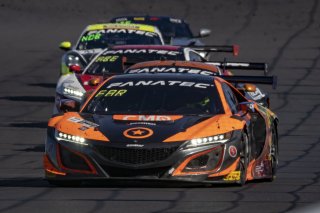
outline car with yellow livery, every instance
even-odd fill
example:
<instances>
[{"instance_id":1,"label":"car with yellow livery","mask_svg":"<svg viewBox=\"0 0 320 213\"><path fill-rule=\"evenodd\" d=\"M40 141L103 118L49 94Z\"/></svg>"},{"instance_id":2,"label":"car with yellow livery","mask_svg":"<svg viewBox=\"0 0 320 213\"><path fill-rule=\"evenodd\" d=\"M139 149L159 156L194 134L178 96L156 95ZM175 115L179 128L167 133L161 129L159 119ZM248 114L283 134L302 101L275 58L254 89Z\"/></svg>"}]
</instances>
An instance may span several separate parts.
<instances>
[{"instance_id":1,"label":"car with yellow livery","mask_svg":"<svg viewBox=\"0 0 320 213\"><path fill-rule=\"evenodd\" d=\"M163 45L164 41L160 32L157 27L149 25L139 24L108 23L103 23L99 24L94 24L87 26L81 34L78 40L73 47L70 41L65 41L60 44L60 49L67 51L62 58L60 75L61 73L63 75L71 73L69 67L73 65L77 65L84 69L88 63L92 60L93 57L104 49L111 46L118 45L139 45L143 44L148 45Z\"/></svg>"}]
</instances>

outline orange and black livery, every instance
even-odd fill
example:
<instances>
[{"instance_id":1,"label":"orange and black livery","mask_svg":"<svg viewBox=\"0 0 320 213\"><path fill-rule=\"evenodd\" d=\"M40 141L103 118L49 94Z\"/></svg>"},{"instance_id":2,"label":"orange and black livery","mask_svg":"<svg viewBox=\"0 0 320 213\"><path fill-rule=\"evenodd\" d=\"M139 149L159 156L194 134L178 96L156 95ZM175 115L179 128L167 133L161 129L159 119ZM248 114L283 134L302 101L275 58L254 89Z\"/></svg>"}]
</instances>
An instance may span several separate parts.
<instances>
[{"instance_id":1,"label":"orange and black livery","mask_svg":"<svg viewBox=\"0 0 320 213\"><path fill-rule=\"evenodd\" d=\"M114 179L142 179L184 181L214 183L237 183L243 185L247 181L255 179L273 179L275 175L278 161L278 139L277 132L278 120L275 114L267 108L247 99L238 89L233 86L231 76L227 81L218 76L208 75L196 75L188 73L142 73L113 76L100 85L82 106L80 112L72 112L74 105L69 103L63 106L65 113L55 115L49 120L46 141L46 150L44 156L44 168L47 180L55 184L75 183L75 181L92 180L99 180L108 181ZM200 73L210 68L206 65L197 68Z\"/></svg>"}]
</instances>

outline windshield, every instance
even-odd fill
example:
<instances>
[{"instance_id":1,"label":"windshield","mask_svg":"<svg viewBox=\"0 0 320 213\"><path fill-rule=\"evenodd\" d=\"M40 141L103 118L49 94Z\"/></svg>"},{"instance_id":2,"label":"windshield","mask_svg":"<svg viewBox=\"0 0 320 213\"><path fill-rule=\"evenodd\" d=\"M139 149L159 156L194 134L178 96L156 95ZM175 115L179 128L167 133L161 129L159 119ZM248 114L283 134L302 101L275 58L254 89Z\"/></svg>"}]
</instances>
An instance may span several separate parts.
<instances>
[{"instance_id":1,"label":"windshield","mask_svg":"<svg viewBox=\"0 0 320 213\"><path fill-rule=\"evenodd\" d=\"M140 44L153 45L162 45L161 39L157 33L145 31L130 29L106 29L104 30L100 30L88 31L83 34L80 39L77 46L77 50L83 50L101 48L105 48L111 45L136 45Z\"/></svg>"},{"instance_id":2,"label":"windshield","mask_svg":"<svg viewBox=\"0 0 320 213\"><path fill-rule=\"evenodd\" d=\"M121 81L112 79L103 86L100 89L90 101L85 108L83 112L98 114L165 114L188 115L213 115L223 113L223 110L218 93L214 84L193 81L189 81L193 78L188 78L188 81L178 80L148 79L139 79L135 78L134 80L123 80Z\"/></svg>"},{"instance_id":3,"label":"windshield","mask_svg":"<svg viewBox=\"0 0 320 213\"><path fill-rule=\"evenodd\" d=\"M126 18L118 18L112 21L119 22L132 23L143 24L152 25L158 27L165 41L165 43L170 43L171 38L182 38L180 37L189 38L193 38L193 36L188 24L179 19L167 18L154 18L151 20L148 18L137 19L135 18L130 17ZM126 21L122 20L126 19Z\"/></svg>"},{"instance_id":4,"label":"windshield","mask_svg":"<svg viewBox=\"0 0 320 213\"><path fill-rule=\"evenodd\" d=\"M136 63L147 61L158 60L162 59L171 60L186 60L182 51L178 51L155 49L128 49L112 50L112 49L106 51L96 58L86 69L85 73L92 75L100 75L110 73L116 73L114 74L122 73L127 68L132 65Z\"/></svg>"}]
</instances>

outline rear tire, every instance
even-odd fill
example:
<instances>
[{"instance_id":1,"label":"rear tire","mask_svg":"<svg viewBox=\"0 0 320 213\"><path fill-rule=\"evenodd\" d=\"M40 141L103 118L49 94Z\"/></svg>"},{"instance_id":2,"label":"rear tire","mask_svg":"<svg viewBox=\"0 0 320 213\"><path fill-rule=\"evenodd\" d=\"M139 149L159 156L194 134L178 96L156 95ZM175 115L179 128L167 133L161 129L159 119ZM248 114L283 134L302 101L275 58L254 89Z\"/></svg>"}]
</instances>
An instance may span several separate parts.
<instances>
[{"instance_id":1,"label":"rear tire","mask_svg":"<svg viewBox=\"0 0 320 213\"><path fill-rule=\"evenodd\" d=\"M241 186L245 185L247 178L247 169L249 162L249 143L247 134L244 131L242 134L241 144L242 148L240 152L240 159L239 166L240 176L240 180L236 182Z\"/></svg>"}]
</instances>

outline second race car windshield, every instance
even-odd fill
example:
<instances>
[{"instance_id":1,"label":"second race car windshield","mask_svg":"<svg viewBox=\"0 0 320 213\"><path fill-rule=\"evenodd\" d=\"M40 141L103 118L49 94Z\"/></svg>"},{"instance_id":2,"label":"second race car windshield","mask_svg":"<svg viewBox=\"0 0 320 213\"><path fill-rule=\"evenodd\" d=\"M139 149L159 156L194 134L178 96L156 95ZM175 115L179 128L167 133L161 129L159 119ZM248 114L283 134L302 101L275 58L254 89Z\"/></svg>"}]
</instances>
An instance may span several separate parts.
<instances>
[{"instance_id":1,"label":"second race car windshield","mask_svg":"<svg viewBox=\"0 0 320 213\"><path fill-rule=\"evenodd\" d=\"M94 60L86 69L85 73L92 75L100 75L109 73L113 73L117 74L122 73L128 67L136 63L140 62L158 60L162 59L171 60L185 60L183 52L179 51L168 50L154 49L136 49L132 49L108 50L103 53Z\"/></svg>"},{"instance_id":2,"label":"second race car windshield","mask_svg":"<svg viewBox=\"0 0 320 213\"><path fill-rule=\"evenodd\" d=\"M109 46L118 45L137 45L141 44L152 45L162 45L161 39L157 33L139 30L129 29L106 29L102 30L98 30L88 31L83 34L80 39L77 45L76 50L83 50L100 48L103 49Z\"/></svg>"},{"instance_id":3,"label":"second race car windshield","mask_svg":"<svg viewBox=\"0 0 320 213\"><path fill-rule=\"evenodd\" d=\"M189 77L188 81L180 80L148 79L139 79L135 78L130 80L118 80L112 79L100 88L99 90L86 106L83 112L97 114L165 114L188 115L212 115L224 113L218 93L214 84L207 82L206 83L193 81Z\"/></svg>"},{"instance_id":4,"label":"second race car windshield","mask_svg":"<svg viewBox=\"0 0 320 213\"><path fill-rule=\"evenodd\" d=\"M115 22L134 23L152 25L158 27L165 41L165 43L170 43L170 39L173 38L193 38L193 37L192 33L188 24L179 19L172 18L150 17L118 17L120 18L113 19L112 22Z\"/></svg>"}]
</instances>

